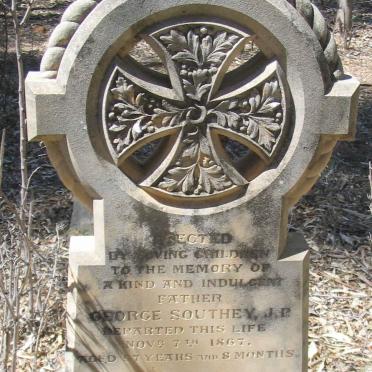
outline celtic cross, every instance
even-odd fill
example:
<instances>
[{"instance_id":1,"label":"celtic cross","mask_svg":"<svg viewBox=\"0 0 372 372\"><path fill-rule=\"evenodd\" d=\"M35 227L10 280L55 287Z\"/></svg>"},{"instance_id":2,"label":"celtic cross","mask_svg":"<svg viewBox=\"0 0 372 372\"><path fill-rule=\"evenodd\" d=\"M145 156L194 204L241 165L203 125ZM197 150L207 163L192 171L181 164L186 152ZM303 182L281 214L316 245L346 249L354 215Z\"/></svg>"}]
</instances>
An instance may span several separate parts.
<instances>
[{"instance_id":1,"label":"celtic cross","mask_svg":"<svg viewBox=\"0 0 372 372\"><path fill-rule=\"evenodd\" d=\"M28 134L30 139L45 141L52 161L64 182L77 198L94 210L94 236L72 236L69 253L69 286L67 308L67 339L66 368L73 372L107 371L114 372L147 371L282 371L295 372L307 370L307 329L309 252L305 241L297 234L287 234L289 208L312 186L327 163L337 141L351 138L355 129L359 82L343 75L335 43L319 10L307 0L296 0L297 10L285 0L101 0L76 0L69 6L51 37L39 72L29 73L26 83ZM150 69L148 63L154 54L162 61L162 68ZM239 337L245 344L226 345ZM211 342L221 336L221 346Z\"/></svg>"},{"instance_id":2,"label":"celtic cross","mask_svg":"<svg viewBox=\"0 0 372 372\"><path fill-rule=\"evenodd\" d=\"M140 185L148 190L186 197L204 197L239 190L269 166L278 148L286 128L286 94L278 61L267 59L261 51L246 62L230 71L235 59L254 42L254 35L217 23L193 22L178 24L140 35L162 60L167 71L167 75L144 68L128 54L121 58L117 57L105 89L103 116L105 136L112 155L118 166L126 173L131 168L125 165L128 160L133 165L133 155L141 151L150 152L150 169L144 177L137 177ZM151 151L145 146L170 136L170 141L164 143L167 151L162 153L160 160L154 161ZM244 159L244 168L232 160L227 151L226 139L233 141L231 147L243 149Z\"/></svg>"}]
</instances>

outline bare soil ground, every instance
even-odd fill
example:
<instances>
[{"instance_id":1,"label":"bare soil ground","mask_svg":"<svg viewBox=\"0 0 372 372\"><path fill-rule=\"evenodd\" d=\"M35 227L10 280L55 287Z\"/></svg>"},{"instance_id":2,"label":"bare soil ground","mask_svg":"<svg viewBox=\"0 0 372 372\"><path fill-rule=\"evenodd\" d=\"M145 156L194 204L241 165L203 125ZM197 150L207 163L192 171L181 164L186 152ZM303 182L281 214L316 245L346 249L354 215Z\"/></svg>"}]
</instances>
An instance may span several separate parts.
<instances>
[{"instance_id":1,"label":"bare soil ground","mask_svg":"<svg viewBox=\"0 0 372 372\"><path fill-rule=\"evenodd\" d=\"M348 50L343 49L340 36L335 33L346 71L359 78L363 85L359 105L358 132L355 142L339 144L328 167L311 193L304 197L293 210L290 217L290 230L303 232L311 249L309 372L331 372L372 371L372 355L371 332L372 314L371 310L372 280L371 276L372 216L369 207L368 161L372 159L372 5L369 0L355 0L354 37ZM31 185L34 202L33 236L36 243L47 260L39 265L44 272L43 280L48 280L51 268L50 261L58 248L58 273L49 301L53 304L47 318L47 326L43 333L38 367L40 371L58 371L62 369L65 338L64 326L68 249L67 232L72 209L71 195L61 184L49 163L43 144L31 144L29 151L29 165L32 170L41 167L34 176ZM4 102L2 94L7 93L5 110L0 108L0 126L7 126L5 168L3 186L10 199L17 199L19 188L19 169L16 100L16 76L14 55L10 54L0 73L1 86L0 99ZM27 70L37 69L48 36L59 20L61 12L70 3L64 0L51 1L43 0L37 3L30 20L30 26L24 34L25 61ZM30 354L27 345L28 335L24 334L21 340L21 360L20 371L30 371ZM332 28L335 11L335 2L330 0L321 9L328 19ZM7 229L7 225L2 220L0 229ZM57 236L57 229L62 237Z\"/></svg>"}]
</instances>

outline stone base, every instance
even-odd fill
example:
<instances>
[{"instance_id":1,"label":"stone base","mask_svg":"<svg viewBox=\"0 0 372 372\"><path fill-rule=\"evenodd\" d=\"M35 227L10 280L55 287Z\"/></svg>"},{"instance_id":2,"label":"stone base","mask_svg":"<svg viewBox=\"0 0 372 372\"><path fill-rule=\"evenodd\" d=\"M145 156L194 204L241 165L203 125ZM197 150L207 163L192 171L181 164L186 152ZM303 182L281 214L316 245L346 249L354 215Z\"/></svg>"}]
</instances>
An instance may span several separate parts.
<instances>
[{"instance_id":1,"label":"stone base","mask_svg":"<svg viewBox=\"0 0 372 372\"><path fill-rule=\"evenodd\" d=\"M72 291L68 300L68 351L66 357L67 371L93 371L128 372L134 371L163 372L186 372L207 370L213 372L237 371L242 372L260 371L295 372L307 370L307 317L308 253L306 243L300 235L294 234L289 237L286 257L279 260L272 260L263 247L259 249L249 247L237 248L227 235L220 237L226 244L187 247L183 244L176 244L162 252L162 257L147 260L142 267L132 261L125 249L109 251L109 265L97 265L99 259L90 253L94 251L94 237L81 237L73 239L71 244L70 285ZM218 257L208 259L202 258L213 249ZM174 254L178 258L169 258L166 254Z\"/></svg>"}]
</instances>

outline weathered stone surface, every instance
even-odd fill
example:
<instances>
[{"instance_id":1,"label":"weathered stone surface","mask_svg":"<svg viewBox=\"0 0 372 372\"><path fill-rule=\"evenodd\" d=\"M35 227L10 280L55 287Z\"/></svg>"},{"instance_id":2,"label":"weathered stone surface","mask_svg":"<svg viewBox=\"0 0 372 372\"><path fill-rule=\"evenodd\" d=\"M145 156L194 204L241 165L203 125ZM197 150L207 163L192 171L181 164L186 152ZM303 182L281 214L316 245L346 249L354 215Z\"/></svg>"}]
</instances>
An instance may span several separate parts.
<instances>
[{"instance_id":1,"label":"weathered stone surface","mask_svg":"<svg viewBox=\"0 0 372 372\"><path fill-rule=\"evenodd\" d=\"M205 371L305 371L307 367L307 308L308 254L306 243L297 235L287 236L287 210L312 186L328 161L337 140L351 138L354 128L358 83L350 77L335 81L334 72L341 73L338 57L320 14L306 1L298 1L298 9L305 18L285 1L189 0L134 1L105 0L96 6L78 28L65 50L55 79L33 72L27 79L28 120L30 139L46 141L53 161L63 180L85 205L93 204L94 236L72 237L70 251L70 289L68 304L68 338L67 371L149 371L174 372ZM162 62L167 75L146 68L128 56L139 39L145 40Z\"/></svg>"},{"instance_id":2,"label":"weathered stone surface","mask_svg":"<svg viewBox=\"0 0 372 372\"><path fill-rule=\"evenodd\" d=\"M48 49L46 54L44 54L44 55L41 62L40 70L43 71L54 71L58 68L63 56L65 50L61 47L53 47Z\"/></svg>"},{"instance_id":3,"label":"weathered stone surface","mask_svg":"<svg viewBox=\"0 0 372 372\"><path fill-rule=\"evenodd\" d=\"M72 36L80 25L74 22L61 22L55 29L52 34L50 38L49 37L48 47L63 47L67 46Z\"/></svg>"},{"instance_id":4,"label":"weathered stone surface","mask_svg":"<svg viewBox=\"0 0 372 372\"><path fill-rule=\"evenodd\" d=\"M68 21L69 22L73 22L80 23L91 10L91 9L95 7L96 3L94 0L77 0L71 4L67 9L63 15L61 21L64 22Z\"/></svg>"}]
</instances>

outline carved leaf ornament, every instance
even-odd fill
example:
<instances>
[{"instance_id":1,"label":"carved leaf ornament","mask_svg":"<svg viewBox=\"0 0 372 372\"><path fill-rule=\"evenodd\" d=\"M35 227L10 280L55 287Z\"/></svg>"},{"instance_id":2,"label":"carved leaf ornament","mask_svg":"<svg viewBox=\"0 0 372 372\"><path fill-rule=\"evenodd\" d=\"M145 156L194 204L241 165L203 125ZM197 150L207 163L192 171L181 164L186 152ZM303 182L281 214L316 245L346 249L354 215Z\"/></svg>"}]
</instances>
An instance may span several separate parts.
<instances>
[{"instance_id":1,"label":"carved leaf ornament","mask_svg":"<svg viewBox=\"0 0 372 372\"><path fill-rule=\"evenodd\" d=\"M146 146L165 137L173 138L164 155L138 183L146 189L185 198L207 197L247 186L250 180L257 176L257 168L261 172L268 167L277 151L286 128L286 93L282 83L283 79L279 64L274 60L268 60L261 52L234 70L229 71L235 60L254 43L254 36L221 24L204 22L196 23L178 24L141 36L161 59L167 71L167 75L145 68L128 55L115 60L111 75L106 85L103 112L104 128L107 142L114 160L125 173L130 173L125 164L137 151L146 151ZM243 168L232 161L220 138L230 139L233 144L245 147L252 161L242 161ZM244 169L244 163L248 164L254 170ZM156 154L150 154L150 163Z\"/></svg>"}]
</instances>

